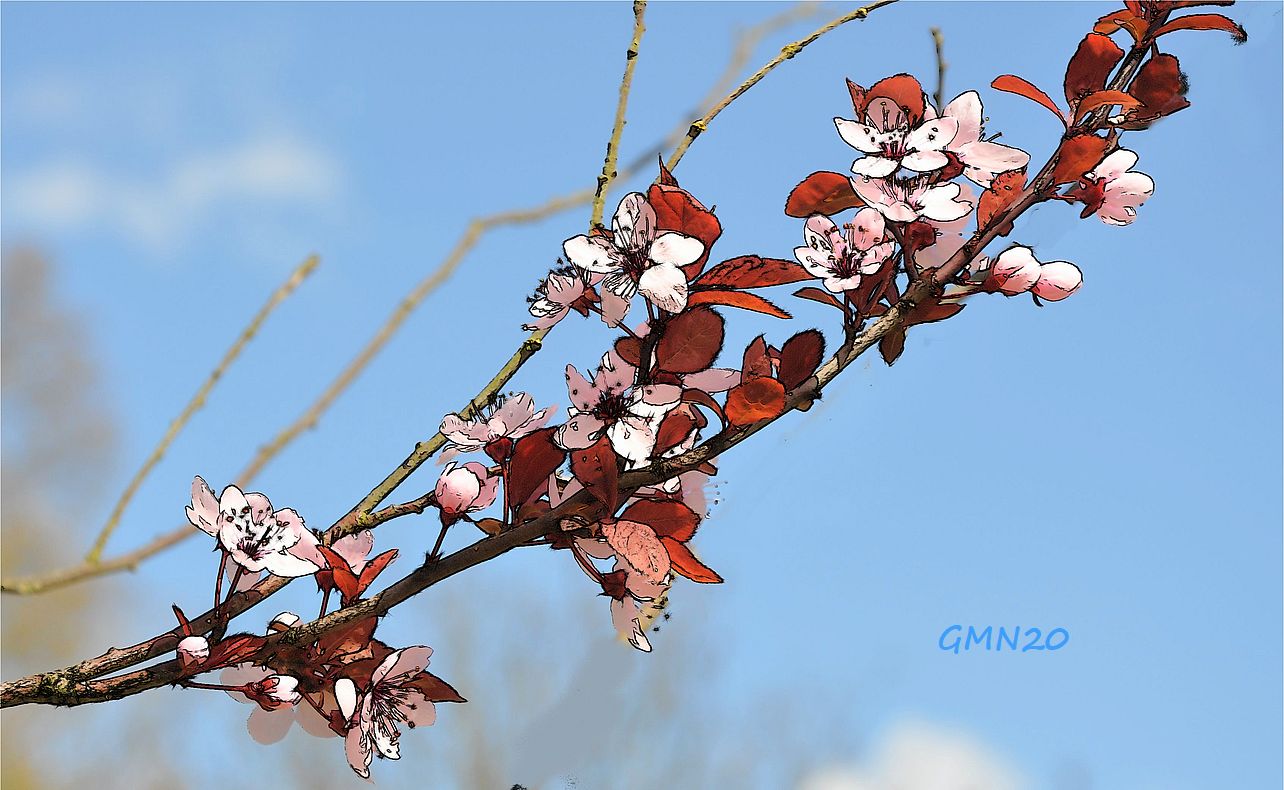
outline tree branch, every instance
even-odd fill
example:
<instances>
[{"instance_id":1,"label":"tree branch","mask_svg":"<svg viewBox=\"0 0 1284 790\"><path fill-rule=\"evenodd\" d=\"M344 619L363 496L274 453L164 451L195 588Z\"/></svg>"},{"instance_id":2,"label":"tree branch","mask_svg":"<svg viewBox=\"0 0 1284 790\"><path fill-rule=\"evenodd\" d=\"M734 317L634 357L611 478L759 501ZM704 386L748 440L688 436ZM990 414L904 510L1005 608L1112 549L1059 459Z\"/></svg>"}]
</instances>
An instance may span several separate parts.
<instances>
[{"instance_id":1,"label":"tree branch","mask_svg":"<svg viewBox=\"0 0 1284 790\"><path fill-rule=\"evenodd\" d=\"M633 5L634 24L632 37L629 48L626 53L626 63L619 89L615 116L611 135L608 141L602 172L598 178L591 209L590 227L596 227L602 223L607 189L616 175L615 170L623 128L626 122L626 115L633 74L639 52L640 43L645 30L644 17L646 6L645 0L634 0Z\"/></svg>"}]
</instances>

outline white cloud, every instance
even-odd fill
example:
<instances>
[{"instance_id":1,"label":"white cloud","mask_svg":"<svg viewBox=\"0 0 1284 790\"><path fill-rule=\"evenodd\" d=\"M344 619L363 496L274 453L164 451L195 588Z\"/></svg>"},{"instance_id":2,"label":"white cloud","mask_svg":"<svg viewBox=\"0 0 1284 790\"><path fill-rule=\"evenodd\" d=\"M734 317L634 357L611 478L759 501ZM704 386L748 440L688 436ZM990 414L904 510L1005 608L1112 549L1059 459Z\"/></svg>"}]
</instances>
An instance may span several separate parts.
<instances>
[{"instance_id":1,"label":"white cloud","mask_svg":"<svg viewBox=\"0 0 1284 790\"><path fill-rule=\"evenodd\" d=\"M319 146L289 135L264 135L226 149L192 153L173 161L165 171L151 179L76 160L50 161L30 167L6 179L4 191L6 215L23 229L60 233L97 229L111 230L154 253L173 252L217 212L230 208L257 212L264 209L331 205L338 197L343 173L337 159Z\"/></svg>"},{"instance_id":2,"label":"white cloud","mask_svg":"<svg viewBox=\"0 0 1284 790\"><path fill-rule=\"evenodd\" d=\"M869 756L863 765L849 764L832 765L810 773L799 785L797 790L1014 790L1026 786L1014 770L980 744L963 733L920 723L905 723L892 728L880 741L875 752Z\"/></svg>"}]
</instances>

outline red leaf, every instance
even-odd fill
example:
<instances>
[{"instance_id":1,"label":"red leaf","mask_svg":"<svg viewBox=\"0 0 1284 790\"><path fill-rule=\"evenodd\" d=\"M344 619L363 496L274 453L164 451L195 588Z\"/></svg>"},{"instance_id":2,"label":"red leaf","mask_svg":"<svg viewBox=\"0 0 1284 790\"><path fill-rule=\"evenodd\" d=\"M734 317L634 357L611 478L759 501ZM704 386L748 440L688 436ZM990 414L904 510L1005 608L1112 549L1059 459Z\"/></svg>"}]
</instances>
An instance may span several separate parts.
<instances>
[{"instance_id":1,"label":"red leaf","mask_svg":"<svg viewBox=\"0 0 1284 790\"><path fill-rule=\"evenodd\" d=\"M454 688L440 678L427 671L423 671L412 680L405 684L418 690L432 703L443 702L463 703L467 702Z\"/></svg>"},{"instance_id":2,"label":"red leaf","mask_svg":"<svg viewBox=\"0 0 1284 790\"><path fill-rule=\"evenodd\" d=\"M1070 106L1075 107L1086 95L1102 90L1105 86L1107 78L1123 57L1124 52L1109 36L1098 33L1089 33L1082 41L1067 67L1064 85L1065 96Z\"/></svg>"},{"instance_id":3,"label":"red leaf","mask_svg":"<svg viewBox=\"0 0 1284 790\"><path fill-rule=\"evenodd\" d=\"M814 301L834 307L845 312L844 306L830 293L819 288L813 287L806 287L794 292L794 296Z\"/></svg>"},{"instance_id":4,"label":"red leaf","mask_svg":"<svg viewBox=\"0 0 1284 790\"><path fill-rule=\"evenodd\" d=\"M761 313L783 319L790 319L791 315L768 300L755 294L740 291L726 290L703 290L692 293L688 300L688 307L702 304L730 306Z\"/></svg>"},{"instance_id":5,"label":"red leaf","mask_svg":"<svg viewBox=\"0 0 1284 790\"><path fill-rule=\"evenodd\" d=\"M823 359L825 344L824 336L819 330L809 329L795 335L785 342L781 349L778 379L787 391L792 391L813 375Z\"/></svg>"},{"instance_id":6,"label":"red leaf","mask_svg":"<svg viewBox=\"0 0 1284 790\"><path fill-rule=\"evenodd\" d=\"M667 537L684 542L692 538L700 522L700 517L685 503L672 500L661 501L639 500L625 509L620 518L649 525L659 537Z\"/></svg>"},{"instance_id":7,"label":"red leaf","mask_svg":"<svg viewBox=\"0 0 1284 790\"><path fill-rule=\"evenodd\" d=\"M663 156L659 154L659 175L657 179L657 183L663 186L679 187L679 183L666 166L663 160Z\"/></svg>"},{"instance_id":8,"label":"red leaf","mask_svg":"<svg viewBox=\"0 0 1284 790\"><path fill-rule=\"evenodd\" d=\"M1124 112L1137 109L1142 103L1129 94L1118 90L1102 90L1091 93L1084 98L1077 108L1076 116L1079 120L1092 111L1103 106L1119 105Z\"/></svg>"},{"instance_id":9,"label":"red leaf","mask_svg":"<svg viewBox=\"0 0 1284 790\"><path fill-rule=\"evenodd\" d=\"M1013 75L1001 75L992 82L993 88L1025 97L1045 107L1056 116L1066 126L1066 119L1062 112L1046 93L1024 79Z\"/></svg>"},{"instance_id":10,"label":"red leaf","mask_svg":"<svg viewBox=\"0 0 1284 790\"><path fill-rule=\"evenodd\" d=\"M676 231L699 239L704 245L704 252L698 260L687 266L682 267L689 280L699 274L707 260L711 247L721 234L722 228L717 218L689 193L677 187L653 184L648 193L648 200L657 214L657 230L662 231Z\"/></svg>"},{"instance_id":11,"label":"red leaf","mask_svg":"<svg viewBox=\"0 0 1284 790\"><path fill-rule=\"evenodd\" d=\"M711 410L719 419L724 426L727 424L727 419L720 405L707 392L697 389L685 389L682 394L682 402L694 403L705 407Z\"/></svg>"},{"instance_id":12,"label":"red leaf","mask_svg":"<svg viewBox=\"0 0 1284 790\"><path fill-rule=\"evenodd\" d=\"M846 79L846 83L852 103L854 113L858 116L858 120L864 121L861 117L865 106L865 98L866 90L849 79Z\"/></svg>"},{"instance_id":13,"label":"red leaf","mask_svg":"<svg viewBox=\"0 0 1284 790\"><path fill-rule=\"evenodd\" d=\"M327 546L318 546L318 550L323 554L329 564L335 586L340 592L343 600L348 601L355 599L360 593L358 578L353 573L346 560Z\"/></svg>"},{"instance_id":14,"label":"red leaf","mask_svg":"<svg viewBox=\"0 0 1284 790\"><path fill-rule=\"evenodd\" d=\"M364 592L383 571L398 555L398 549L391 549L378 555L367 563L362 570L358 580L359 594Z\"/></svg>"},{"instance_id":15,"label":"red leaf","mask_svg":"<svg viewBox=\"0 0 1284 790\"><path fill-rule=\"evenodd\" d=\"M1137 129L1144 128L1157 119L1184 109L1191 104L1184 98L1185 85L1177 58L1168 54L1160 54L1153 57L1142 66L1130 89L1130 93L1143 104L1121 127L1127 129Z\"/></svg>"},{"instance_id":16,"label":"red leaf","mask_svg":"<svg viewBox=\"0 0 1284 790\"><path fill-rule=\"evenodd\" d=\"M793 189L787 199L785 210L787 216L805 218L815 214L833 215L849 209L865 205L863 200L856 194L848 176L836 172L820 171L811 174Z\"/></svg>"},{"instance_id":17,"label":"red leaf","mask_svg":"<svg viewBox=\"0 0 1284 790\"><path fill-rule=\"evenodd\" d=\"M1062 141L1053 175L1053 182L1057 185L1079 181L1083 175L1101 162L1104 157L1108 142L1105 138L1090 134L1081 134Z\"/></svg>"},{"instance_id":18,"label":"red leaf","mask_svg":"<svg viewBox=\"0 0 1284 790\"><path fill-rule=\"evenodd\" d=\"M670 537L662 537L661 541L664 547L668 552L673 570L691 580L700 583L723 583L723 578L710 568L699 561L686 545Z\"/></svg>"},{"instance_id":19,"label":"red leaf","mask_svg":"<svg viewBox=\"0 0 1284 790\"><path fill-rule=\"evenodd\" d=\"M580 450L575 450L570 453L570 463L572 472L592 495L606 506L608 514L613 513L618 506L619 489L617 457L607 437L603 436L593 446Z\"/></svg>"},{"instance_id":20,"label":"red leaf","mask_svg":"<svg viewBox=\"0 0 1284 790\"><path fill-rule=\"evenodd\" d=\"M549 475L560 466L565 459L566 452L554 442L556 428L545 428L533 432L516 441L505 484L508 488L508 501L511 507L518 508L527 502L548 479Z\"/></svg>"},{"instance_id":21,"label":"red leaf","mask_svg":"<svg viewBox=\"0 0 1284 790\"><path fill-rule=\"evenodd\" d=\"M680 313L668 322L656 348L657 367L675 374L698 372L711 366L721 349L724 336L724 323L722 317L707 306L699 306Z\"/></svg>"},{"instance_id":22,"label":"red leaf","mask_svg":"<svg viewBox=\"0 0 1284 790\"><path fill-rule=\"evenodd\" d=\"M1127 9L1113 12L1100 18L1094 26L1094 32L1107 35L1122 29L1126 30L1131 36L1135 43L1139 43L1148 27L1148 23L1144 18Z\"/></svg>"},{"instance_id":23,"label":"red leaf","mask_svg":"<svg viewBox=\"0 0 1284 790\"><path fill-rule=\"evenodd\" d=\"M235 634L226 637L211 647L209 656L201 663L202 671L240 663L256 654L266 641L263 637L247 634Z\"/></svg>"},{"instance_id":24,"label":"red leaf","mask_svg":"<svg viewBox=\"0 0 1284 790\"><path fill-rule=\"evenodd\" d=\"M370 616L352 620L321 636L318 642L318 649L322 658L328 662L339 656L349 655L363 651L369 645L378 622L378 617Z\"/></svg>"},{"instance_id":25,"label":"red leaf","mask_svg":"<svg viewBox=\"0 0 1284 790\"><path fill-rule=\"evenodd\" d=\"M925 111L925 102L923 88L917 79L907 74L902 73L882 79L864 92L862 104L857 110L858 120L864 124L867 115L881 116L883 109L897 108L906 115L910 128L917 126L922 119Z\"/></svg>"},{"instance_id":26,"label":"red leaf","mask_svg":"<svg viewBox=\"0 0 1284 790\"><path fill-rule=\"evenodd\" d=\"M651 582L661 582L670 571L669 557L655 532L649 525L625 519L606 521L602 526L602 534L608 544L619 556Z\"/></svg>"},{"instance_id":27,"label":"red leaf","mask_svg":"<svg viewBox=\"0 0 1284 790\"><path fill-rule=\"evenodd\" d=\"M725 409L728 420L732 425L745 426L762 420L776 418L786 410L786 395L784 387L778 380L766 377L748 379L728 391Z\"/></svg>"},{"instance_id":28,"label":"red leaf","mask_svg":"<svg viewBox=\"0 0 1284 790\"><path fill-rule=\"evenodd\" d=\"M1001 173L993 179L990 187L983 191L979 199L977 212L978 227L983 229L988 227L993 217L1007 209L1020 195L1025 186L1026 176L1025 169ZM1001 235L1007 235L1013 228L1009 221L999 231Z\"/></svg>"},{"instance_id":29,"label":"red leaf","mask_svg":"<svg viewBox=\"0 0 1284 790\"><path fill-rule=\"evenodd\" d=\"M814 278L797 262L781 259L765 258L755 255L746 255L724 261L706 272L695 281L696 287L724 287L741 289L765 287L804 281Z\"/></svg>"},{"instance_id":30,"label":"red leaf","mask_svg":"<svg viewBox=\"0 0 1284 790\"><path fill-rule=\"evenodd\" d=\"M1229 33L1237 44L1241 44L1247 41L1247 35L1243 27L1223 15L1217 14L1196 14L1178 18L1168 22L1155 31L1156 37L1180 30L1216 30Z\"/></svg>"},{"instance_id":31,"label":"red leaf","mask_svg":"<svg viewBox=\"0 0 1284 790\"><path fill-rule=\"evenodd\" d=\"M761 377L771 377L773 373L773 364L764 338L761 334L747 346L742 358L742 379Z\"/></svg>"},{"instance_id":32,"label":"red leaf","mask_svg":"<svg viewBox=\"0 0 1284 790\"><path fill-rule=\"evenodd\" d=\"M641 366L641 343L639 339L634 337L627 336L619 338L615 341L614 348L616 352L622 359L635 367Z\"/></svg>"},{"instance_id":33,"label":"red leaf","mask_svg":"<svg viewBox=\"0 0 1284 790\"><path fill-rule=\"evenodd\" d=\"M681 409L673 409L661 422L656 434L656 444L652 454L657 457L681 443L696 428L696 422L691 416Z\"/></svg>"}]
</instances>

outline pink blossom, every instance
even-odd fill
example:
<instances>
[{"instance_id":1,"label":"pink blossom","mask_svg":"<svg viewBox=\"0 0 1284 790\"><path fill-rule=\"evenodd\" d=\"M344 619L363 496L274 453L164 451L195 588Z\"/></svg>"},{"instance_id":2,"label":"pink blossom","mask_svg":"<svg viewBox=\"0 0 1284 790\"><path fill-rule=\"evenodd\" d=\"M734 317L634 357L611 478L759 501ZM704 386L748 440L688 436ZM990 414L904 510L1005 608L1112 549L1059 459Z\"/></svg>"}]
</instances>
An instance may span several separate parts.
<instances>
[{"instance_id":1,"label":"pink blossom","mask_svg":"<svg viewBox=\"0 0 1284 790\"><path fill-rule=\"evenodd\" d=\"M343 678L336 682L335 693L340 711L349 725L345 743L345 750L351 768L361 777L368 778L370 766L375 753L386 759L399 760L400 723L404 723L411 728L432 725L436 719L435 705L413 684L428 664L432 648L417 646L398 650L388 655L372 674L368 691L360 696L351 680Z\"/></svg>"},{"instance_id":2,"label":"pink blossom","mask_svg":"<svg viewBox=\"0 0 1284 790\"><path fill-rule=\"evenodd\" d=\"M603 310L617 323L627 311L629 300L637 291L656 306L673 314L685 309L688 297L688 283L681 267L693 263L704 254L704 244L698 239L676 232L658 233L656 213L642 193L630 193L622 199L613 219L613 235L574 236L564 242L564 252L572 264L586 271L603 274ZM616 302L608 306L608 293Z\"/></svg>"},{"instance_id":3,"label":"pink blossom","mask_svg":"<svg viewBox=\"0 0 1284 790\"><path fill-rule=\"evenodd\" d=\"M236 486L226 486L217 502L209 485L199 476L194 479L192 487L192 503L186 510L189 521L203 531L217 537L219 543L235 562L252 575L265 570L278 576L291 577L308 575L318 570L319 564L310 558L316 554L317 538L305 526L303 519L292 509L274 510L268 498L260 493L244 493Z\"/></svg>"},{"instance_id":4,"label":"pink blossom","mask_svg":"<svg viewBox=\"0 0 1284 790\"><path fill-rule=\"evenodd\" d=\"M293 627L299 623L301 619L296 613L285 611L276 615L269 623L268 630L278 632L285 631Z\"/></svg>"},{"instance_id":5,"label":"pink blossom","mask_svg":"<svg viewBox=\"0 0 1284 790\"><path fill-rule=\"evenodd\" d=\"M858 175L851 178L854 191L870 206L878 210L887 220L905 223L920 218L941 222L956 220L967 215L972 209L972 203L958 199L962 188L956 183L932 185L924 178L900 179L873 179Z\"/></svg>"},{"instance_id":6,"label":"pink blossom","mask_svg":"<svg viewBox=\"0 0 1284 790\"><path fill-rule=\"evenodd\" d=\"M1154 182L1147 174L1130 171L1138 160L1137 154L1129 150L1119 149L1109 155L1091 171L1085 175L1079 184L1067 191L1066 196L1085 202L1081 217L1085 218L1094 212L1105 224L1121 226L1131 224L1136 216L1136 208L1144 203L1154 191Z\"/></svg>"},{"instance_id":7,"label":"pink blossom","mask_svg":"<svg viewBox=\"0 0 1284 790\"><path fill-rule=\"evenodd\" d=\"M456 414L449 414L441 421L440 432L452 443L442 455L443 462L459 454L482 450L490 443L504 438L515 440L543 427L557 410L555 406L536 411L531 396L525 393L520 393L515 396L500 399L488 412L471 419L465 419Z\"/></svg>"},{"instance_id":8,"label":"pink blossom","mask_svg":"<svg viewBox=\"0 0 1284 790\"><path fill-rule=\"evenodd\" d=\"M632 387L636 369L611 352L605 356L591 383L572 366L567 365L566 376L572 406L568 411L572 417L556 432L555 441L565 449L582 449L590 446L603 435L607 436L615 452L635 466L648 462L655 447L656 433L662 420L680 401L682 388L676 385L662 384Z\"/></svg>"},{"instance_id":9,"label":"pink blossom","mask_svg":"<svg viewBox=\"0 0 1284 790\"><path fill-rule=\"evenodd\" d=\"M486 466L477 462L471 462L461 465L451 462L443 471L435 487L435 496L444 518L457 518L465 513L479 511L489 507L496 500L499 477L490 475Z\"/></svg>"},{"instance_id":10,"label":"pink blossom","mask_svg":"<svg viewBox=\"0 0 1284 790\"><path fill-rule=\"evenodd\" d=\"M539 320L523 325L526 330L548 329L560 322L584 294L586 289L585 278L575 271L559 272L555 271L549 274L545 281L539 288L529 307L529 312Z\"/></svg>"},{"instance_id":11,"label":"pink blossom","mask_svg":"<svg viewBox=\"0 0 1284 790\"><path fill-rule=\"evenodd\" d=\"M1039 277L1032 290L1035 296L1047 301L1060 301L1077 291L1082 286L1083 278L1081 270L1072 263L1061 261L1052 261L1041 265Z\"/></svg>"},{"instance_id":12,"label":"pink blossom","mask_svg":"<svg viewBox=\"0 0 1284 790\"><path fill-rule=\"evenodd\" d=\"M367 563L369 555L373 551L374 541L373 531L366 529L341 538L332 545L331 549L346 561L353 573L359 575Z\"/></svg>"},{"instance_id":13,"label":"pink blossom","mask_svg":"<svg viewBox=\"0 0 1284 790\"><path fill-rule=\"evenodd\" d=\"M895 115L874 113L866 117L866 123L838 118L833 119L844 142L867 155L852 164L852 173L872 178L884 178L892 175L901 167L918 172L931 172L944 166L950 161L942 151L953 139L958 131L958 122L951 118L925 118L916 128L911 128L907 118L902 112Z\"/></svg>"},{"instance_id":14,"label":"pink blossom","mask_svg":"<svg viewBox=\"0 0 1284 790\"><path fill-rule=\"evenodd\" d=\"M845 234L828 217L817 214L807 220L804 229L805 246L795 248L795 256L808 272L822 279L826 289L834 294L858 289L863 276L875 274L892 255L894 244L885 240L885 222L882 214L871 208L862 208L845 227Z\"/></svg>"},{"instance_id":15,"label":"pink blossom","mask_svg":"<svg viewBox=\"0 0 1284 790\"><path fill-rule=\"evenodd\" d=\"M321 715L309 704L296 704L303 699L301 693L296 703L278 705L272 709L257 705L247 721L247 728L252 738L260 744L273 744L284 738L293 724L297 722L305 732L315 737L333 737L337 734L330 729L329 721ZM256 688L273 675L268 670L249 664L243 664L224 669L219 677L222 684L230 686ZM229 696L241 703L254 703L259 702L239 690L228 690ZM279 688L277 694L283 693Z\"/></svg>"},{"instance_id":16,"label":"pink blossom","mask_svg":"<svg viewBox=\"0 0 1284 790\"><path fill-rule=\"evenodd\" d=\"M988 187L997 174L1025 167L1029 162L1029 154L1020 149L982 140L984 129L983 105L977 91L968 91L953 99L943 110L940 118L956 120L957 133L944 149L955 154L963 166L964 175L983 187ZM935 110L928 104L925 111L925 118L935 118Z\"/></svg>"}]
</instances>

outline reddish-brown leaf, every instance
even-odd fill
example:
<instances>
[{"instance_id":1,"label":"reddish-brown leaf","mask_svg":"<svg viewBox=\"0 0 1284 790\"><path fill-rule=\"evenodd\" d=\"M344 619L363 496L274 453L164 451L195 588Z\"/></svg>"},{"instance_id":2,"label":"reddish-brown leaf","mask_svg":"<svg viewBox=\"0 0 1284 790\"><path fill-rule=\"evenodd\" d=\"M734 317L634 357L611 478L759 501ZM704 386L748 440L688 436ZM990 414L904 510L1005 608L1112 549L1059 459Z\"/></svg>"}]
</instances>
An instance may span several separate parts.
<instances>
[{"instance_id":1,"label":"reddish-brown leaf","mask_svg":"<svg viewBox=\"0 0 1284 790\"><path fill-rule=\"evenodd\" d=\"M571 451L570 456L571 471L591 494L606 506L608 513L614 513L619 501L618 471L617 458L608 438L604 436L593 445L584 449Z\"/></svg>"},{"instance_id":2,"label":"reddish-brown leaf","mask_svg":"<svg viewBox=\"0 0 1284 790\"><path fill-rule=\"evenodd\" d=\"M614 348L616 352L622 359L635 367L641 366L641 342L638 338L627 336L619 338L615 341Z\"/></svg>"},{"instance_id":3,"label":"reddish-brown leaf","mask_svg":"<svg viewBox=\"0 0 1284 790\"><path fill-rule=\"evenodd\" d=\"M621 515L622 519L648 524L658 536L671 538L684 542L692 538L700 522L700 517L685 503L672 500L661 501L639 500L625 509Z\"/></svg>"},{"instance_id":4,"label":"reddish-brown leaf","mask_svg":"<svg viewBox=\"0 0 1284 790\"><path fill-rule=\"evenodd\" d=\"M1101 90L1089 94L1083 98L1077 109L1076 118L1081 119L1090 112L1103 106L1118 105L1126 112L1136 109L1141 106L1141 102L1128 93L1116 90Z\"/></svg>"},{"instance_id":5,"label":"reddish-brown leaf","mask_svg":"<svg viewBox=\"0 0 1284 790\"><path fill-rule=\"evenodd\" d=\"M813 375L823 359L825 344L824 336L819 330L809 329L794 335L785 342L781 348L778 378L787 391L792 391Z\"/></svg>"},{"instance_id":6,"label":"reddish-brown leaf","mask_svg":"<svg viewBox=\"0 0 1284 790\"><path fill-rule=\"evenodd\" d=\"M688 192L678 187L653 184L648 193L648 200L656 212L658 231L676 231L699 239L704 245L704 252L698 260L682 268L690 281L702 271L713 243L720 237L722 230L720 223L716 217Z\"/></svg>"},{"instance_id":7,"label":"reddish-brown leaf","mask_svg":"<svg viewBox=\"0 0 1284 790\"><path fill-rule=\"evenodd\" d=\"M746 255L724 261L710 269L698 278L694 284L697 288L706 287L723 287L741 289L765 287L804 281L814 278L797 262L783 259L765 258L755 255Z\"/></svg>"},{"instance_id":8,"label":"reddish-brown leaf","mask_svg":"<svg viewBox=\"0 0 1284 790\"><path fill-rule=\"evenodd\" d=\"M990 187L983 191L979 199L977 213L979 229L988 227L993 217L1007 209L1020 195L1025 185L1026 173L1023 169L998 174L992 181ZM1013 229L1010 221L998 229L1001 235L1006 235Z\"/></svg>"},{"instance_id":9,"label":"reddish-brown leaf","mask_svg":"<svg viewBox=\"0 0 1284 790\"><path fill-rule=\"evenodd\" d=\"M1048 95L1028 81L1014 75L1001 75L992 82L992 88L1022 96L1035 102L1046 108L1051 112L1066 126L1066 119L1062 112Z\"/></svg>"},{"instance_id":10,"label":"reddish-brown leaf","mask_svg":"<svg viewBox=\"0 0 1284 790\"><path fill-rule=\"evenodd\" d=\"M682 394L682 401L690 403L694 403L709 409L716 415L724 426L728 423L721 406L714 400L710 394L702 390L696 389L685 389Z\"/></svg>"},{"instance_id":11,"label":"reddish-brown leaf","mask_svg":"<svg viewBox=\"0 0 1284 790\"><path fill-rule=\"evenodd\" d=\"M666 166L663 160L663 156L659 154L659 175L657 179L657 183L663 186L669 186L678 187L679 184L677 180Z\"/></svg>"},{"instance_id":12,"label":"reddish-brown leaf","mask_svg":"<svg viewBox=\"0 0 1284 790\"><path fill-rule=\"evenodd\" d=\"M833 215L849 209L863 206L864 202L855 192L848 176L837 172L820 171L811 174L793 189L787 199L785 210L787 216L805 218L815 214Z\"/></svg>"},{"instance_id":13,"label":"reddish-brown leaf","mask_svg":"<svg viewBox=\"0 0 1284 790\"><path fill-rule=\"evenodd\" d=\"M265 638L247 633L242 633L228 636L211 647L209 656L201 663L202 671L240 663L253 656L266 642Z\"/></svg>"},{"instance_id":14,"label":"reddish-brown leaf","mask_svg":"<svg viewBox=\"0 0 1284 790\"><path fill-rule=\"evenodd\" d=\"M1090 134L1081 134L1062 141L1053 175L1053 182L1057 185L1079 181L1084 174L1101 162L1104 157L1108 142L1105 138Z\"/></svg>"},{"instance_id":15,"label":"reddish-brown leaf","mask_svg":"<svg viewBox=\"0 0 1284 790\"><path fill-rule=\"evenodd\" d=\"M903 326L894 328L882 337L879 342L879 351L886 364L890 366L897 360L904 350L906 338L906 331Z\"/></svg>"},{"instance_id":16,"label":"reddish-brown leaf","mask_svg":"<svg viewBox=\"0 0 1284 790\"><path fill-rule=\"evenodd\" d=\"M775 418L784 412L786 404L786 395L784 387L778 380L766 377L748 379L728 391L725 411L728 420L732 425L743 426L752 424L761 420Z\"/></svg>"},{"instance_id":17,"label":"reddish-brown leaf","mask_svg":"<svg viewBox=\"0 0 1284 790\"><path fill-rule=\"evenodd\" d=\"M711 366L721 349L724 336L724 323L722 317L707 306L697 306L675 316L665 327L663 335L657 344L656 351L657 367L676 374L699 372Z\"/></svg>"},{"instance_id":18,"label":"reddish-brown leaf","mask_svg":"<svg viewBox=\"0 0 1284 790\"><path fill-rule=\"evenodd\" d=\"M426 671L423 671L412 680L405 684L418 690L431 702L448 702L461 703L468 702L454 688L440 678Z\"/></svg>"},{"instance_id":19,"label":"reddish-brown leaf","mask_svg":"<svg viewBox=\"0 0 1284 790\"><path fill-rule=\"evenodd\" d=\"M669 555L671 566L674 571L691 580L700 583L723 583L723 578L710 568L699 561L685 544L670 537L662 537L661 542Z\"/></svg>"},{"instance_id":20,"label":"reddish-brown leaf","mask_svg":"<svg viewBox=\"0 0 1284 790\"><path fill-rule=\"evenodd\" d=\"M909 74L901 73L880 80L864 92L862 107L857 109L859 121L864 122L868 114L879 115L880 107L876 106L883 102L890 103L906 115L910 126L916 126L922 120L925 110L924 90L918 80Z\"/></svg>"},{"instance_id":21,"label":"reddish-brown leaf","mask_svg":"<svg viewBox=\"0 0 1284 790\"><path fill-rule=\"evenodd\" d=\"M742 378L746 379L773 375L773 364L764 338L761 334L747 346L742 358Z\"/></svg>"},{"instance_id":22,"label":"reddish-brown leaf","mask_svg":"<svg viewBox=\"0 0 1284 790\"><path fill-rule=\"evenodd\" d=\"M1184 98L1185 84L1177 57L1165 53L1154 56L1143 65L1129 91L1142 105L1121 128L1136 129L1144 128L1157 119L1188 107L1190 103Z\"/></svg>"},{"instance_id":23,"label":"reddish-brown leaf","mask_svg":"<svg viewBox=\"0 0 1284 790\"><path fill-rule=\"evenodd\" d=\"M359 594L364 593L373 582L398 555L398 549L391 549L370 560L362 570L358 579L358 586Z\"/></svg>"},{"instance_id":24,"label":"reddish-brown leaf","mask_svg":"<svg viewBox=\"0 0 1284 790\"><path fill-rule=\"evenodd\" d=\"M563 463L566 453L555 441L556 428L545 428L533 432L516 441L505 483L508 487L508 501L514 509L528 502L548 479L549 475Z\"/></svg>"},{"instance_id":25,"label":"reddish-brown leaf","mask_svg":"<svg viewBox=\"0 0 1284 790\"><path fill-rule=\"evenodd\" d=\"M1123 50L1107 35L1099 33L1089 33L1081 42L1076 52L1069 62L1065 77L1064 88L1066 100L1072 108L1086 96L1103 89L1110 74L1122 58L1124 54Z\"/></svg>"},{"instance_id":26,"label":"reddish-brown leaf","mask_svg":"<svg viewBox=\"0 0 1284 790\"><path fill-rule=\"evenodd\" d=\"M648 524L623 519L610 521L602 525L602 534L611 548L649 581L657 583L663 580L670 571L669 557L655 532Z\"/></svg>"},{"instance_id":27,"label":"reddish-brown leaf","mask_svg":"<svg viewBox=\"0 0 1284 790\"><path fill-rule=\"evenodd\" d=\"M755 294L746 292L730 290L703 290L691 293L688 302L688 307L704 304L709 305L722 305L740 308L764 314L783 319L790 319L791 315L768 300Z\"/></svg>"},{"instance_id":28,"label":"reddish-brown leaf","mask_svg":"<svg viewBox=\"0 0 1284 790\"><path fill-rule=\"evenodd\" d=\"M1155 31L1156 37L1180 30L1214 30L1229 33L1237 44L1247 42L1247 35L1243 27L1223 15L1217 14L1194 14L1175 19L1168 22Z\"/></svg>"},{"instance_id":29,"label":"reddish-brown leaf","mask_svg":"<svg viewBox=\"0 0 1284 790\"><path fill-rule=\"evenodd\" d=\"M326 559L329 564L335 587L340 591L343 600L350 601L360 595L360 587L358 578L352 571L346 560L327 546L318 546L318 550Z\"/></svg>"},{"instance_id":30,"label":"reddish-brown leaf","mask_svg":"<svg viewBox=\"0 0 1284 790\"><path fill-rule=\"evenodd\" d=\"M696 421L682 409L674 409L667 414L661 423L656 433L656 444L652 454L657 457L681 443L696 427Z\"/></svg>"},{"instance_id":31,"label":"reddish-brown leaf","mask_svg":"<svg viewBox=\"0 0 1284 790\"><path fill-rule=\"evenodd\" d=\"M844 310L843 304L836 299L833 295L826 291L815 287L806 287L795 291L793 295L797 297L814 301L834 307L840 310Z\"/></svg>"},{"instance_id":32,"label":"reddish-brown leaf","mask_svg":"<svg viewBox=\"0 0 1284 790\"><path fill-rule=\"evenodd\" d=\"M322 658L327 662L337 657L358 653L366 649L369 645L376 627L378 618L374 616L353 619L325 634L318 641L318 649Z\"/></svg>"},{"instance_id":33,"label":"reddish-brown leaf","mask_svg":"<svg viewBox=\"0 0 1284 790\"><path fill-rule=\"evenodd\" d=\"M1123 9L1101 17L1094 26L1094 32L1108 35L1121 29L1126 30L1131 36L1135 43L1139 43L1144 35L1148 27L1148 22L1141 15L1131 10Z\"/></svg>"}]
</instances>

